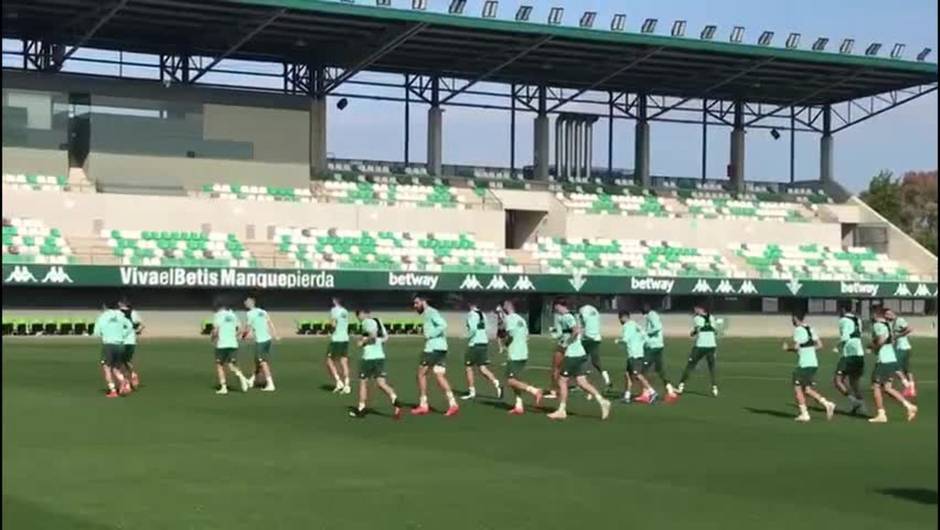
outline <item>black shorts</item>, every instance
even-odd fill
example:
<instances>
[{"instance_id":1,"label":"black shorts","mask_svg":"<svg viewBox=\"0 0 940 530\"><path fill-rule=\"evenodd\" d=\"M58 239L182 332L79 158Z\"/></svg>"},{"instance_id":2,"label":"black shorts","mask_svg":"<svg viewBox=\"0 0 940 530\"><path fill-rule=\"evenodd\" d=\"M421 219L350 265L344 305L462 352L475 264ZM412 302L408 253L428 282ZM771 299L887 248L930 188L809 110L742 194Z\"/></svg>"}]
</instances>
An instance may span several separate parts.
<instances>
[{"instance_id":1,"label":"black shorts","mask_svg":"<svg viewBox=\"0 0 940 530\"><path fill-rule=\"evenodd\" d=\"M118 344L102 344L101 363L111 368L119 367L123 364L124 354L124 345Z\"/></svg>"}]
</instances>

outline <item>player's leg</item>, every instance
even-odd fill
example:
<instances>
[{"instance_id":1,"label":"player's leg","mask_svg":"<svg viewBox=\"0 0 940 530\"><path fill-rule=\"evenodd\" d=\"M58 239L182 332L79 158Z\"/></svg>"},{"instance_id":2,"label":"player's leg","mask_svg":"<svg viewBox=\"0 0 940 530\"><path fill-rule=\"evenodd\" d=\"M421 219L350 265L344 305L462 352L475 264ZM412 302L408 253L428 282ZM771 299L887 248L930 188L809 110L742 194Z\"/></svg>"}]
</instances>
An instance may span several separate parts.
<instances>
[{"instance_id":1,"label":"player's leg","mask_svg":"<svg viewBox=\"0 0 940 530\"><path fill-rule=\"evenodd\" d=\"M260 363L260 369L266 383L262 390L270 392L275 391L275 385L271 368L269 362L261 359Z\"/></svg>"},{"instance_id":2,"label":"player's leg","mask_svg":"<svg viewBox=\"0 0 940 530\"><path fill-rule=\"evenodd\" d=\"M223 362L222 360L217 358L215 364L217 378L219 387L217 391L218 394L227 394L228 392L226 375L225 374Z\"/></svg>"},{"instance_id":3,"label":"player's leg","mask_svg":"<svg viewBox=\"0 0 940 530\"><path fill-rule=\"evenodd\" d=\"M623 402L629 404L632 399L632 378L630 372L630 363L628 359L627 364L624 373L624 393L622 398Z\"/></svg>"},{"instance_id":4,"label":"player's leg","mask_svg":"<svg viewBox=\"0 0 940 530\"><path fill-rule=\"evenodd\" d=\"M556 347L552 357L552 368L550 376L550 383L548 387L548 392L545 396L546 399L554 399L558 397L558 391L562 364L564 357L564 350Z\"/></svg>"},{"instance_id":5,"label":"player's leg","mask_svg":"<svg viewBox=\"0 0 940 530\"><path fill-rule=\"evenodd\" d=\"M528 383L521 380L520 376L525 369L526 361L517 361L509 360L507 364L506 373L506 385L512 389L515 397L513 409L512 407L509 414L520 415L524 413L524 406L522 398L524 393L529 393L534 397L537 405L541 405L543 394L541 390Z\"/></svg>"},{"instance_id":6,"label":"player's leg","mask_svg":"<svg viewBox=\"0 0 940 530\"><path fill-rule=\"evenodd\" d=\"M718 395L717 375L716 348L709 348L705 355L706 362L708 367L713 396L717 397Z\"/></svg>"},{"instance_id":7,"label":"player's leg","mask_svg":"<svg viewBox=\"0 0 940 530\"><path fill-rule=\"evenodd\" d=\"M327 354L325 359L325 363L329 373L335 382L335 386L333 390L334 393L339 393L344 389L343 381L340 377L334 358L338 356L338 343L329 342Z\"/></svg>"},{"instance_id":8,"label":"player's leg","mask_svg":"<svg viewBox=\"0 0 940 530\"><path fill-rule=\"evenodd\" d=\"M702 348L693 347L681 376L677 393L681 395L684 391L685 383L704 355Z\"/></svg>"},{"instance_id":9,"label":"player's leg","mask_svg":"<svg viewBox=\"0 0 940 530\"><path fill-rule=\"evenodd\" d=\"M582 389L589 395L593 396L601 410L601 419L607 419L610 411L610 402L603 397L597 389L593 386L585 375L580 374L575 379L578 386Z\"/></svg>"},{"instance_id":10,"label":"player's leg","mask_svg":"<svg viewBox=\"0 0 940 530\"><path fill-rule=\"evenodd\" d=\"M129 382L122 372L123 364L123 347L119 345L106 345L106 363L112 376L116 382L119 394L124 395L128 394L131 390Z\"/></svg>"},{"instance_id":11,"label":"player's leg","mask_svg":"<svg viewBox=\"0 0 940 530\"><path fill-rule=\"evenodd\" d=\"M226 365L229 371L238 378L242 392L246 392L249 387L248 380L238 366L236 357L235 357L237 349L229 349L226 358Z\"/></svg>"},{"instance_id":12,"label":"player's leg","mask_svg":"<svg viewBox=\"0 0 940 530\"><path fill-rule=\"evenodd\" d=\"M902 393L892 387L890 380L883 385L883 391L899 403L906 409L908 422L909 421L913 420L916 415L918 408L904 397Z\"/></svg>"},{"instance_id":13,"label":"player's leg","mask_svg":"<svg viewBox=\"0 0 940 530\"><path fill-rule=\"evenodd\" d=\"M446 368L442 363L438 363L433 368L433 372L438 386L445 395L447 399L449 408L445 415L450 416L455 415L459 409L458 405L450 385L446 377Z\"/></svg>"},{"instance_id":14,"label":"player's leg","mask_svg":"<svg viewBox=\"0 0 940 530\"><path fill-rule=\"evenodd\" d=\"M419 405L412 410L412 414L426 414L429 412L429 408L427 394L427 373L429 366L423 358L422 361L417 370L416 376L419 395ZM428 354L424 354L425 357Z\"/></svg>"},{"instance_id":15,"label":"player's leg","mask_svg":"<svg viewBox=\"0 0 940 530\"><path fill-rule=\"evenodd\" d=\"M470 353L468 350L467 354L467 358L465 362L465 373L467 384L467 393L461 399L468 400L476 397L475 382L475 376L471 359L470 358Z\"/></svg>"},{"instance_id":16,"label":"player's leg","mask_svg":"<svg viewBox=\"0 0 940 530\"><path fill-rule=\"evenodd\" d=\"M393 417L397 420L401 418L401 405L397 397L397 394L392 386L387 381L386 376L382 375L376 378L376 383L379 389L383 391L389 399L393 407ZM384 374L384 369L380 372Z\"/></svg>"},{"instance_id":17,"label":"player's leg","mask_svg":"<svg viewBox=\"0 0 940 530\"><path fill-rule=\"evenodd\" d=\"M271 349L272 343L269 341L256 344L256 358L255 356L256 371L259 371L265 383L262 389L264 391L272 392L276 390L272 370L270 365ZM249 387L254 386L254 375L249 380Z\"/></svg>"},{"instance_id":18,"label":"player's leg","mask_svg":"<svg viewBox=\"0 0 940 530\"><path fill-rule=\"evenodd\" d=\"M348 349L343 352L343 354L340 360L340 364L342 380L343 386L342 393L347 394L351 393L350 382L350 373L348 355ZM348 342L347 345L348 348Z\"/></svg>"},{"instance_id":19,"label":"player's leg","mask_svg":"<svg viewBox=\"0 0 940 530\"><path fill-rule=\"evenodd\" d=\"M647 402L651 403L655 401L658 395L657 393L646 377L638 370L634 376L636 381L643 389L643 394L646 398Z\"/></svg>"},{"instance_id":20,"label":"player's leg","mask_svg":"<svg viewBox=\"0 0 940 530\"><path fill-rule=\"evenodd\" d=\"M495 391L497 395L497 399L502 399L503 395L503 391L499 380L492 372L484 361L479 367L481 373L484 377L488 379L493 386Z\"/></svg>"},{"instance_id":21,"label":"player's leg","mask_svg":"<svg viewBox=\"0 0 940 530\"><path fill-rule=\"evenodd\" d=\"M596 341L591 341L586 343L590 362L602 377L605 387L611 387L611 382L609 373L603 369L600 353L600 342Z\"/></svg>"},{"instance_id":22,"label":"player's leg","mask_svg":"<svg viewBox=\"0 0 940 530\"><path fill-rule=\"evenodd\" d=\"M356 411L356 415L360 417L364 417L368 401L368 377L360 377L358 381L358 399L359 399Z\"/></svg>"},{"instance_id":23,"label":"player's leg","mask_svg":"<svg viewBox=\"0 0 940 530\"><path fill-rule=\"evenodd\" d=\"M802 385L799 382L795 376L794 385L794 395L799 409L799 413L795 420L801 422L806 422L810 421L810 417L808 411Z\"/></svg>"},{"instance_id":24,"label":"player's leg","mask_svg":"<svg viewBox=\"0 0 940 530\"><path fill-rule=\"evenodd\" d=\"M559 374L559 377L557 381L558 387L557 385L558 398L559 402L558 407L553 413L548 414L548 418L561 420L567 418L566 407L567 409L568 389L568 379L564 374Z\"/></svg>"}]
</instances>

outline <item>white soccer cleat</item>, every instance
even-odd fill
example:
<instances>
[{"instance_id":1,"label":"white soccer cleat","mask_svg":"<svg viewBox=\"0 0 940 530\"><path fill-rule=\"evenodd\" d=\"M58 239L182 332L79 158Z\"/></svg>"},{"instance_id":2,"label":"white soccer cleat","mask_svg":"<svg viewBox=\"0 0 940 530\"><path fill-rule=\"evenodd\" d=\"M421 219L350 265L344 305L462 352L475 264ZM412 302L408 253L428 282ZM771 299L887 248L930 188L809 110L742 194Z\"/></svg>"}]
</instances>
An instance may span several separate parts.
<instances>
[{"instance_id":1,"label":"white soccer cleat","mask_svg":"<svg viewBox=\"0 0 940 530\"><path fill-rule=\"evenodd\" d=\"M228 390L227 386L221 386L215 393L219 395L223 395L228 394Z\"/></svg>"},{"instance_id":2,"label":"white soccer cleat","mask_svg":"<svg viewBox=\"0 0 940 530\"><path fill-rule=\"evenodd\" d=\"M907 409L907 421L910 421L909 422L914 420L916 416L918 411L918 407L914 405L910 405Z\"/></svg>"},{"instance_id":3,"label":"white soccer cleat","mask_svg":"<svg viewBox=\"0 0 940 530\"><path fill-rule=\"evenodd\" d=\"M794 418L795 421L800 422L804 422L802 423L808 422L812 419L811 418L808 413L803 413Z\"/></svg>"},{"instance_id":4,"label":"white soccer cleat","mask_svg":"<svg viewBox=\"0 0 940 530\"><path fill-rule=\"evenodd\" d=\"M351 386L348 385L344 385L342 389L341 393L347 395L351 393Z\"/></svg>"},{"instance_id":5,"label":"white soccer cleat","mask_svg":"<svg viewBox=\"0 0 940 530\"><path fill-rule=\"evenodd\" d=\"M255 376L253 375L247 378L249 388L253 388L255 384Z\"/></svg>"},{"instance_id":6,"label":"white soccer cleat","mask_svg":"<svg viewBox=\"0 0 940 530\"><path fill-rule=\"evenodd\" d=\"M547 415L547 418L551 420L563 420L567 418L566 412L560 409L554 412Z\"/></svg>"},{"instance_id":7,"label":"white soccer cleat","mask_svg":"<svg viewBox=\"0 0 940 530\"><path fill-rule=\"evenodd\" d=\"M719 394L719 391L717 386L713 386L712 389L712 395L717 398Z\"/></svg>"},{"instance_id":8,"label":"white soccer cleat","mask_svg":"<svg viewBox=\"0 0 940 530\"><path fill-rule=\"evenodd\" d=\"M275 386L274 384L269 382L266 386L261 389L262 391L267 392L274 392L275 390Z\"/></svg>"},{"instance_id":9,"label":"white soccer cleat","mask_svg":"<svg viewBox=\"0 0 940 530\"><path fill-rule=\"evenodd\" d=\"M830 401L826 401L824 405L827 420L832 420L836 409L836 404Z\"/></svg>"},{"instance_id":10,"label":"white soccer cleat","mask_svg":"<svg viewBox=\"0 0 940 530\"><path fill-rule=\"evenodd\" d=\"M880 411L876 416L869 419L868 422L871 423L887 423L888 419L886 415L883 411Z\"/></svg>"},{"instance_id":11,"label":"white soccer cleat","mask_svg":"<svg viewBox=\"0 0 940 530\"><path fill-rule=\"evenodd\" d=\"M675 390L675 394L680 395L682 395L684 392L685 387L684 383L680 383L678 387Z\"/></svg>"},{"instance_id":12,"label":"white soccer cleat","mask_svg":"<svg viewBox=\"0 0 940 530\"><path fill-rule=\"evenodd\" d=\"M250 387L249 388L249 383L247 379L243 377L240 377L239 380L242 392L247 392Z\"/></svg>"},{"instance_id":13,"label":"white soccer cleat","mask_svg":"<svg viewBox=\"0 0 940 530\"><path fill-rule=\"evenodd\" d=\"M603 398L600 402L601 414L601 420L605 420L609 417L611 409L611 402Z\"/></svg>"},{"instance_id":14,"label":"white soccer cleat","mask_svg":"<svg viewBox=\"0 0 940 530\"><path fill-rule=\"evenodd\" d=\"M476 396L475 392L468 392L468 393L464 395L459 399L464 400L471 400L475 398Z\"/></svg>"},{"instance_id":15,"label":"white soccer cleat","mask_svg":"<svg viewBox=\"0 0 940 530\"><path fill-rule=\"evenodd\" d=\"M339 393L343 392L345 386L341 381L337 381L335 386L332 392L335 393Z\"/></svg>"}]
</instances>

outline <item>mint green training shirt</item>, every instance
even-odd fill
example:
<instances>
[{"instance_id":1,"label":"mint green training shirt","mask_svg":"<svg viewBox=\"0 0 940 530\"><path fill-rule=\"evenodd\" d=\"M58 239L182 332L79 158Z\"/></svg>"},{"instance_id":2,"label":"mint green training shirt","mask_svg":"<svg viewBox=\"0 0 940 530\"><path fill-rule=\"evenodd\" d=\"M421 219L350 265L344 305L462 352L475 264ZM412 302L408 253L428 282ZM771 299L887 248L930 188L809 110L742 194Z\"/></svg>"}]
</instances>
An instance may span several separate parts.
<instances>
[{"instance_id":1,"label":"mint green training shirt","mask_svg":"<svg viewBox=\"0 0 940 530\"><path fill-rule=\"evenodd\" d=\"M466 327L468 342L470 346L479 345L486 345L489 341L487 332L485 315L481 312L474 310L467 312L466 321ZM482 321L482 329L479 328Z\"/></svg>"},{"instance_id":2,"label":"mint green training shirt","mask_svg":"<svg viewBox=\"0 0 940 530\"><path fill-rule=\"evenodd\" d=\"M238 319L233 311L227 309L215 312L213 324L217 331L217 337L216 348L221 349L233 349L238 348L238 337L237 337L239 326Z\"/></svg>"},{"instance_id":3,"label":"mint green training shirt","mask_svg":"<svg viewBox=\"0 0 940 530\"><path fill-rule=\"evenodd\" d=\"M908 328L908 322L902 317L897 317L892 324L894 333L896 338L895 341L895 348L898 350L911 350L911 345L908 336L899 336L900 333Z\"/></svg>"},{"instance_id":4,"label":"mint green training shirt","mask_svg":"<svg viewBox=\"0 0 940 530\"><path fill-rule=\"evenodd\" d=\"M446 321L440 314L437 309L427 306L423 313L424 322L423 327L424 336L426 340L424 352L440 351L447 351L447 344L446 335L447 325Z\"/></svg>"},{"instance_id":5,"label":"mint green training shirt","mask_svg":"<svg viewBox=\"0 0 940 530\"><path fill-rule=\"evenodd\" d=\"M842 357L864 356L864 347L860 336L853 338L852 334L856 332L856 326L853 314L847 314L839 319L839 325L840 341L842 344ZM857 331L859 335L863 332L860 319Z\"/></svg>"},{"instance_id":6,"label":"mint green training shirt","mask_svg":"<svg viewBox=\"0 0 940 530\"><path fill-rule=\"evenodd\" d=\"M527 320L518 314L514 313L506 316L505 325L507 333L511 340L507 348L507 353L510 360L515 361L524 361L528 360L528 348L527 344L528 332Z\"/></svg>"},{"instance_id":7,"label":"mint green training shirt","mask_svg":"<svg viewBox=\"0 0 940 530\"><path fill-rule=\"evenodd\" d=\"M699 331L695 338L695 346L702 348L713 348L717 347L716 331L702 331L702 329L706 324L706 317L697 314L693 319L694 329ZM712 329L714 330L715 322L714 315L710 316Z\"/></svg>"},{"instance_id":8,"label":"mint green training shirt","mask_svg":"<svg viewBox=\"0 0 940 530\"><path fill-rule=\"evenodd\" d=\"M657 312L650 310L645 316L645 323L646 327L645 331L646 337L646 345L650 348L658 349L664 347L663 325L662 324L661 318Z\"/></svg>"},{"instance_id":9,"label":"mint green training shirt","mask_svg":"<svg viewBox=\"0 0 940 530\"><path fill-rule=\"evenodd\" d=\"M644 334L638 323L632 320L629 320L622 324L622 334L621 339L627 352L629 358L635 359L644 357L644 347L645 339Z\"/></svg>"},{"instance_id":10,"label":"mint green training shirt","mask_svg":"<svg viewBox=\"0 0 940 530\"><path fill-rule=\"evenodd\" d=\"M897 362L896 352L893 344L887 342L878 349L877 358L878 362L884 364ZM883 321L875 321L872 330L873 337L881 338L886 340L890 338L891 334L889 324Z\"/></svg>"},{"instance_id":11,"label":"mint green training shirt","mask_svg":"<svg viewBox=\"0 0 940 530\"><path fill-rule=\"evenodd\" d=\"M363 347L362 356L362 360L376 360L385 358L384 347L384 337L388 337L383 323L381 326L381 334L380 331L380 324L377 319L370 317L362 321L362 326L364 335L376 338L375 343L367 344Z\"/></svg>"},{"instance_id":12,"label":"mint green training shirt","mask_svg":"<svg viewBox=\"0 0 940 530\"><path fill-rule=\"evenodd\" d=\"M583 305L579 310L579 314L583 328L583 337L595 341L601 341L601 320L599 311L593 305Z\"/></svg>"},{"instance_id":13,"label":"mint green training shirt","mask_svg":"<svg viewBox=\"0 0 940 530\"><path fill-rule=\"evenodd\" d=\"M587 355L583 347L580 336L575 337L573 331L578 325L577 318L569 312L559 316L559 325L562 332L561 344L565 345L565 357L581 357Z\"/></svg>"},{"instance_id":14,"label":"mint green training shirt","mask_svg":"<svg viewBox=\"0 0 940 530\"><path fill-rule=\"evenodd\" d=\"M818 367L818 359L815 345L809 346L801 346L801 344L818 341L818 336L815 330L803 325L794 327L793 339L797 347L798 357L798 366L801 368L814 368Z\"/></svg>"},{"instance_id":15,"label":"mint green training shirt","mask_svg":"<svg viewBox=\"0 0 940 530\"><path fill-rule=\"evenodd\" d=\"M333 307L330 312L330 316L331 320L335 321L335 325L331 335L331 342L349 342L349 336L348 332L349 324L349 315L347 310L342 307Z\"/></svg>"},{"instance_id":16,"label":"mint green training shirt","mask_svg":"<svg viewBox=\"0 0 940 530\"><path fill-rule=\"evenodd\" d=\"M120 310L114 309L107 309L96 320L93 335L101 337L103 344L112 345L124 345L126 337L128 333L133 333L133 327L131 323Z\"/></svg>"},{"instance_id":17,"label":"mint green training shirt","mask_svg":"<svg viewBox=\"0 0 940 530\"><path fill-rule=\"evenodd\" d=\"M271 341L271 336L268 324L268 313L263 309L256 307L247 312L246 318L248 326L250 327L254 336L256 343L262 343Z\"/></svg>"}]
</instances>

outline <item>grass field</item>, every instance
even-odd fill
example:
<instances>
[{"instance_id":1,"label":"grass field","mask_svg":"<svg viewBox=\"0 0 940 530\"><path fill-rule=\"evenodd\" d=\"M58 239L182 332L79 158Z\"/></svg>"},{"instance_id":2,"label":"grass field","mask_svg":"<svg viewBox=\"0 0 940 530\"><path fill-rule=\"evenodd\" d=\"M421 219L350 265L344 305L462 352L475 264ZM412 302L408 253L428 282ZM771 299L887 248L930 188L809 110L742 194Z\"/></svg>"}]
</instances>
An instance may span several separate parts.
<instances>
[{"instance_id":1,"label":"grass field","mask_svg":"<svg viewBox=\"0 0 940 530\"><path fill-rule=\"evenodd\" d=\"M708 398L704 364L677 405L616 405L609 422L598 421L596 406L576 395L569 408L577 415L558 425L536 413L510 418L501 406L486 398L465 406L458 418L406 417L400 423L378 414L359 421L346 416L351 397L331 395L322 364L324 341L290 340L276 344L277 393L213 395L212 355L206 340L143 341L137 352L144 386L131 397L111 401L102 396L95 343L90 340L22 339L3 341L3 526L12 529L108 530L115 529L425 529L438 530L593 528L784 529L804 528L901 529L937 528L937 345L933 340L916 340L914 364L920 378L921 416L913 424L904 423L900 407L889 405L890 424L876 425L842 414L828 424L819 410L810 424L795 424L789 377L794 359L780 351L778 340L724 340L719 359L722 395ZM388 346L390 378L405 401L415 401L414 371L419 342L397 338ZM534 339L529 379L546 382L549 343ZM677 378L689 343L674 339L667 350L669 373ZM456 389L464 389L461 345L453 342L449 376ZM620 376L624 359L609 340L602 351L610 370ZM834 354L823 354L819 388L834 398L828 379L834 365ZM384 399L374 401L379 413L390 411ZM432 405L443 406L440 396L432 393ZM477 384L485 396L489 385Z\"/></svg>"}]
</instances>

